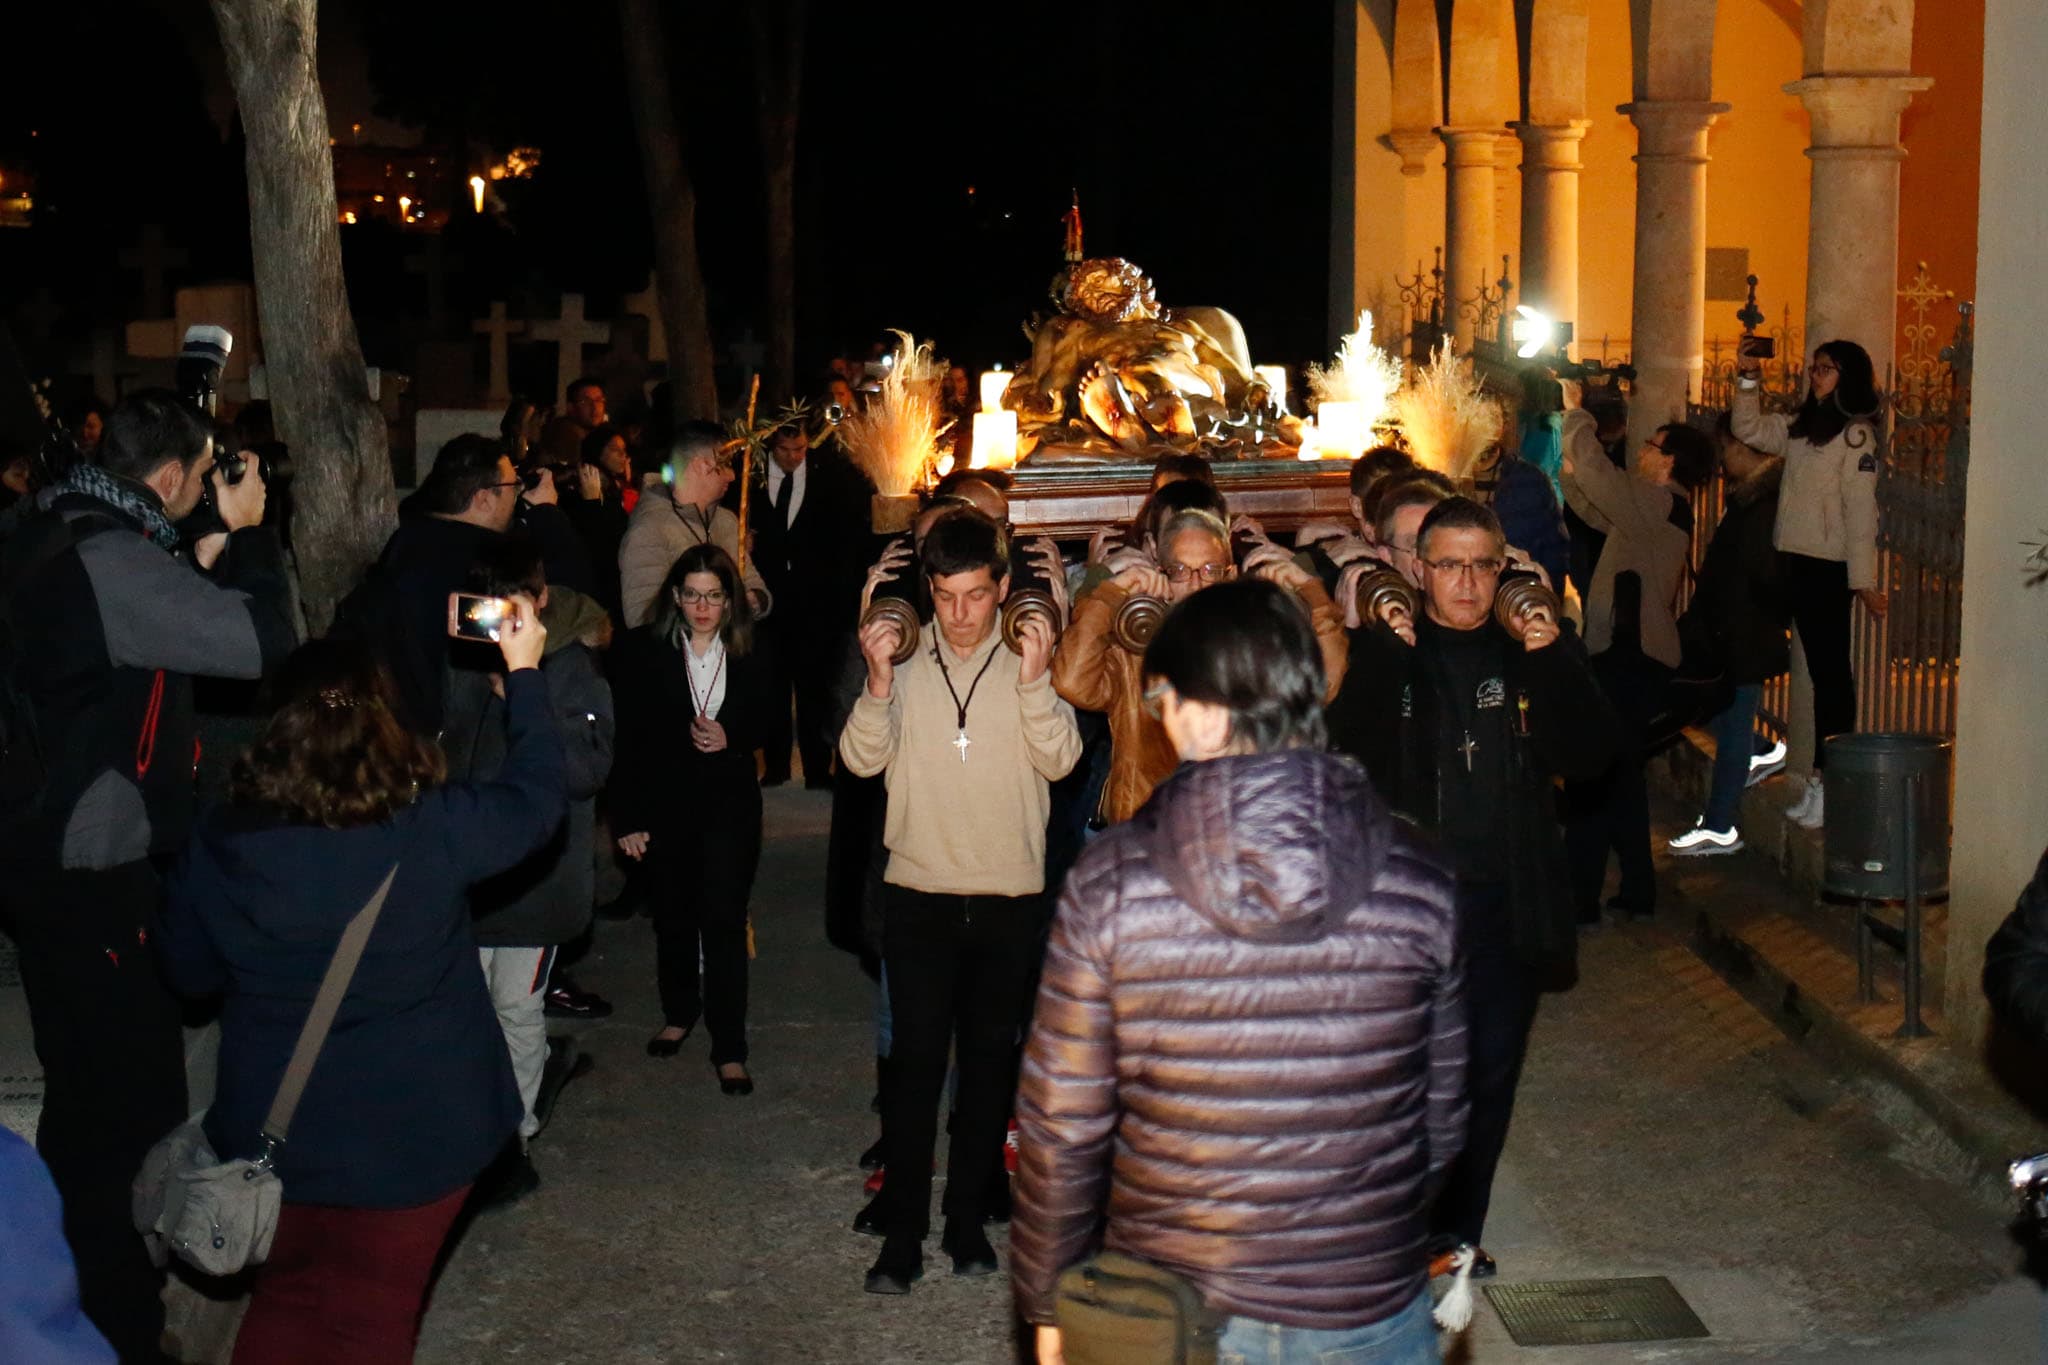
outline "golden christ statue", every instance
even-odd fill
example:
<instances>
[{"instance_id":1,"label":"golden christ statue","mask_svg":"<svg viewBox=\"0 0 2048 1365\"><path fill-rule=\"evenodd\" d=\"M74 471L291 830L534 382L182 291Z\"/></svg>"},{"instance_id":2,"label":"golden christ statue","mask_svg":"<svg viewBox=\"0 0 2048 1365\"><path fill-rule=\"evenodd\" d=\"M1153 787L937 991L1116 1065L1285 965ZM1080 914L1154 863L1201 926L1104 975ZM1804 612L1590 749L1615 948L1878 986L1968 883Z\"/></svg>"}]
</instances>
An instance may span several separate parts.
<instances>
[{"instance_id":1,"label":"golden christ statue","mask_svg":"<svg viewBox=\"0 0 2048 1365\"><path fill-rule=\"evenodd\" d=\"M1227 454L1249 412L1267 400L1265 383L1254 373L1241 325L1228 311L1207 307L1166 310L1157 303L1153 283L1135 264L1120 258L1079 260L1054 280L1053 297L1059 311L1031 332L1032 360L1006 388L1002 405L1018 414L1022 442L1039 460L1133 458L1167 448Z\"/></svg>"}]
</instances>

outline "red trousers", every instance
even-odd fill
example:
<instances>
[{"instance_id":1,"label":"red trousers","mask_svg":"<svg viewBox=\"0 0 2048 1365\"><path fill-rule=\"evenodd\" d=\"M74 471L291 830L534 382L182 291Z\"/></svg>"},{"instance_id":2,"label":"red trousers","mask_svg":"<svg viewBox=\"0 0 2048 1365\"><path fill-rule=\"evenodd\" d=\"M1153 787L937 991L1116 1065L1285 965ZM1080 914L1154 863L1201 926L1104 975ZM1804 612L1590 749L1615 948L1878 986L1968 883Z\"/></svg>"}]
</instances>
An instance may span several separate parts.
<instances>
[{"instance_id":1,"label":"red trousers","mask_svg":"<svg viewBox=\"0 0 2048 1365\"><path fill-rule=\"evenodd\" d=\"M259 1270L233 1356L233 1365L409 1365L413 1357L425 1295L438 1255L470 1188L466 1186L432 1203L408 1209L361 1209L284 1203L270 1257Z\"/></svg>"}]
</instances>

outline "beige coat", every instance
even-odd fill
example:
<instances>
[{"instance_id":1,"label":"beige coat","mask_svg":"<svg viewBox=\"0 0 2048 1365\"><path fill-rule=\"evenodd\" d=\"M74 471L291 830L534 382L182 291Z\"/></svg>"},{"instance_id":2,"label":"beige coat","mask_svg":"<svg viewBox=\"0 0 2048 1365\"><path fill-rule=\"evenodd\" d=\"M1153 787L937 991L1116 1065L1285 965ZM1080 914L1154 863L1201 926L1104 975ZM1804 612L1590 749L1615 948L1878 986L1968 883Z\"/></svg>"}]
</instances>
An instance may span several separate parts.
<instances>
[{"instance_id":1,"label":"beige coat","mask_svg":"<svg viewBox=\"0 0 2048 1365\"><path fill-rule=\"evenodd\" d=\"M925 626L916 655L896 668L889 698L875 699L865 684L841 734L839 752L848 769L861 777L885 773L887 804L883 840L890 853L885 882L933 894L1024 896L1044 890L1045 833L1050 810L1049 782L1067 774L1079 757L1081 745L1073 709L1053 692L1049 672L1028 684L1020 682L1022 660L1002 643L997 629L964 661L941 643L936 624ZM956 704L934 657L943 648L954 691L968 704L966 759L955 745L960 729Z\"/></svg>"},{"instance_id":2,"label":"beige coat","mask_svg":"<svg viewBox=\"0 0 2048 1365\"><path fill-rule=\"evenodd\" d=\"M1835 439L1820 446L1789 434L1790 419L1786 415L1762 413L1759 390L1737 385L1729 412L1735 438L1763 453L1784 457L1784 465L1773 545L1782 552L1847 563L1848 585L1853 591L1880 587L1877 558L1878 515L1877 488L1881 457L1877 433L1867 421L1851 421Z\"/></svg>"},{"instance_id":3,"label":"beige coat","mask_svg":"<svg viewBox=\"0 0 2048 1365\"><path fill-rule=\"evenodd\" d=\"M646 624L654 614L655 599L670 569L689 547L710 541L738 560L740 547L739 527L736 516L723 506L714 508L708 528L699 508L678 506L664 486L649 488L637 502L619 547L622 611L628 629ZM773 607L773 598L751 561L744 572L745 585L761 604L755 615L766 616Z\"/></svg>"},{"instance_id":4,"label":"beige coat","mask_svg":"<svg viewBox=\"0 0 2048 1365\"><path fill-rule=\"evenodd\" d=\"M1689 535L1671 521L1674 497L1684 496L1679 487L1653 484L1613 465L1598 443L1593 415L1581 409L1565 413L1562 438L1564 469L1559 479L1569 507L1590 526L1607 535L1584 607L1584 638L1589 653L1598 654L1611 646L1614 636L1614 585L1617 574L1635 572L1641 583L1640 633L1643 653L1675 669L1682 656L1673 605L1689 549Z\"/></svg>"}]
</instances>

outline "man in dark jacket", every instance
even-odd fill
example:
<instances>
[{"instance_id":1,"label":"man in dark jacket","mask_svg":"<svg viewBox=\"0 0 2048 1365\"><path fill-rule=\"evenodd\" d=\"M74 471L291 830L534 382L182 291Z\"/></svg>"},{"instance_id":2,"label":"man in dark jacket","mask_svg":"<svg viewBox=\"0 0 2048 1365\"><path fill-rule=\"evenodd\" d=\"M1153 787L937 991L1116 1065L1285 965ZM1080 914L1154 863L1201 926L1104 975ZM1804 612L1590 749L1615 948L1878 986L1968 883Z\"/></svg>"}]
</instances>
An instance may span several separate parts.
<instances>
[{"instance_id":1,"label":"man in dark jacket","mask_svg":"<svg viewBox=\"0 0 2048 1365\"><path fill-rule=\"evenodd\" d=\"M750 500L753 557L779 609L756 626L771 667L771 721L763 781L770 785L788 780L791 754L790 701L795 701L795 742L808 788L829 789L833 735L827 735L828 698L845 643L853 633L862 579L873 549L870 503L875 487L847 458L830 449L811 450L804 428L791 423L770 437L764 495Z\"/></svg>"},{"instance_id":2,"label":"man in dark jacket","mask_svg":"<svg viewBox=\"0 0 2048 1365\"><path fill-rule=\"evenodd\" d=\"M1748 448L1724 428L1720 438L1720 461L1726 489L1723 514L1697 574L1692 600L1677 626L1683 654L1681 677L1717 679L1716 696L1728 698L1709 723L1716 749L1709 799L1693 829L1669 841L1669 850L1684 857L1733 853L1744 846L1735 821L1752 766L1754 723L1764 683L1789 668L1790 610L1782 579L1781 560L1773 541L1783 461Z\"/></svg>"},{"instance_id":3,"label":"man in dark jacket","mask_svg":"<svg viewBox=\"0 0 2048 1365\"><path fill-rule=\"evenodd\" d=\"M400 522L360 587L340 606L335 634L364 639L391 672L399 692L401 720L418 735L436 737L443 726L444 678L448 657L448 594L463 589L477 560L518 521L538 540L553 582L586 593L594 591L593 576L578 538L558 505L550 470L539 470L537 486L527 491L510 458L492 438L466 433L443 445L427 478L400 509Z\"/></svg>"},{"instance_id":4,"label":"man in dark jacket","mask_svg":"<svg viewBox=\"0 0 2048 1365\"><path fill-rule=\"evenodd\" d=\"M1087 846L1064 886L1047 955L1019 1093L1020 1157L1010 1247L1019 1308L1039 1329L1039 1360L1046 1360L1059 1273L1088 1254L1106 1208L1101 1244L1185 1276L1225 1322L1220 1355L1237 1360L1240 1337L1258 1342L1258 1359L1412 1359L1433 1348L1424 1248L1427 1199L1465 1140L1463 988L1453 876L1424 838L1392 816L1356 763L1325 752L1321 652L1306 617L1280 588L1253 580L1208 587L1171 612L1144 658L1162 721L1183 764L1134 815Z\"/></svg>"},{"instance_id":5,"label":"man in dark jacket","mask_svg":"<svg viewBox=\"0 0 2048 1365\"><path fill-rule=\"evenodd\" d=\"M0 576L15 634L14 681L33 706L47 775L33 809L15 814L3 841L10 929L16 939L46 1091L37 1141L60 1191L87 1312L124 1357L152 1358L162 1321L158 1276L129 1220L128 1185L147 1149L187 1115L180 1015L146 950L146 923L158 904L160 862L184 845L194 816L194 675L255 679L292 647L286 580L277 536L261 525L266 494L259 474L230 485L215 469L209 429L175 394L151 392L131 396L109 417L97 464L76 466L7 545ZM193 511L209 484L225 530L183 546L175 524Z\"/></svg>"},{"instance_id":6,"label":"man in dark jacket","mask_svg":"<svg viewBox=\"0 0 2048 1365\"><path fill-rule=\"evenodd\" d=\"M532 537L514 533L492 547L471 581L474 589L495 595L530 594L548 631L541 669L565 762L568 810L552 837L515 866L472 887L471 898L483 970L505 1039L523 1108L517 1143L498 1170L495 1192L517 1196L538 1184L525 1148L544 1123L537 1105L551 1061L557 1086L574 1057L568 1048L552 1059L543 1004L557 948L581 935L591 922L595 891L595 800L612 768L615 722L612 696L597 655L610 639L610 617L595 599L547 583L544 566ZM452 782L492 781L506 761L506 732L502 673L451 668L443 743Z\"/></svg>"},{"instance_id":7,"label":"man in dark jacket","mask_svg":"<svg viewBox=\"0 0 2048 1365\"><path fill-rule=\"evenodd\" d=\"M1329 714L1332 746L1362 759L1393 809L1434 832L1457 873L1466 958L1472 1119L1465 1147L1434 1209L1431 1227L1438 1245L1480 1244L1494 1174L1506 1137L1526 1044L1541 990L1570 984L1576 969L1576 930L1554 794L1555 779L1596 775L1612 760L1617 721L1574 634L1546 616L1518 619L1519 639L1494 618L1493 604L1507 548L1492 512L1462 497L1432 507L1418 534L1417 555L1423 574L1424 616L1374 621L1353 634L1350 669ZM1491 1274L1493 1262L1481 1252L1476 1273Z\"/></svg>"}]
</instances>

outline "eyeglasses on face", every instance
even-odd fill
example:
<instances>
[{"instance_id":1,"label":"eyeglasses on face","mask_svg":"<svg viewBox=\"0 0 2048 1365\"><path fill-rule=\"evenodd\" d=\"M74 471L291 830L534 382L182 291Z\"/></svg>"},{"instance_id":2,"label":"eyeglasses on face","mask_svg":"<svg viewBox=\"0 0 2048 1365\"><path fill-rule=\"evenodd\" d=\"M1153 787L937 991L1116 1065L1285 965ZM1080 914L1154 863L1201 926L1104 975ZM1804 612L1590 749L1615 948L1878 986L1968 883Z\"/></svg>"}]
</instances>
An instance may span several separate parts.
<instances>
[{"instance_id":1,"label":"eyeglasses on face","mask_svg":"<svg viewBox=\"0 0 2048 1365\"><path fill-rule=\"evenodd\" d=\"M728 599L727 593L721 589L702 591L683 587L677 594L680 602L685 605L693 605L702 604L716 607L724 605Z\"/></svg>"},{"instance_id":2,"label":"eyeglasses on face","mask_svg":"<svg viewBox=\"0 0 2048 1365\"><path fill-rule=\"evenodd\" d=\"M1165 697L1172 691L1171 683L1159 679L1146 688L1141 694L1141 704L1145 714L1156 721L1163 719L1163 705Z\"/></svg>"},{"instance_id":3,"label":"eyeglasses on face","mask_svg":"<svg viewBox=\"0 0 2048 1365\"><path fill-rule=\"evenodd\" d=\"M1497 558L1487 558L1471 561L1456 561L1450 560L1422 561L1431 571L1449 576L1460 576L1491 577L1499 574L1504 566L1504 560Z\"/></svg>"},{"instance_id":4,"label":"eyeglasses on face","mask_svg":"<svg viewBox=\"0 0 2048 1365\"><path fill-rule=\"evenodd\" d=\"M1832 362L1824 359L1818 359L1808 367L1809 374L1828 373L1839 374L1839 367Z\"/></svg>"},{"instance_id":5,"label":"eyeglasses on face","mask_svg":"<svg viewBox=\"0 0 2048 1365\"><path fill-rule=\"evenodd\" d=\"M1178 584L1186 582L1193 578L1199 578L1204 584L1212 584L1225 578L1233 569L1235 565L1211 563L1195 566L1174 562L1163 566L1163 573L1170 582Z\"/></svg>"}]
</instances>

